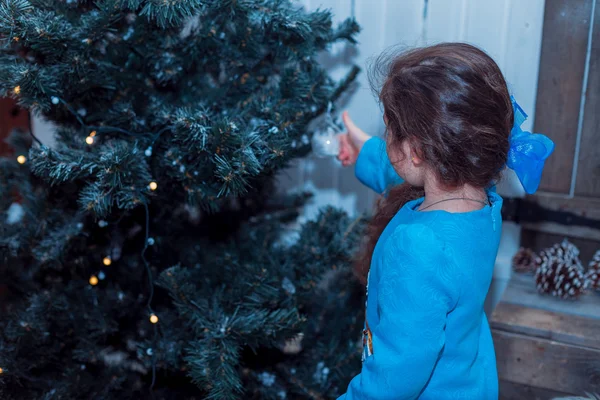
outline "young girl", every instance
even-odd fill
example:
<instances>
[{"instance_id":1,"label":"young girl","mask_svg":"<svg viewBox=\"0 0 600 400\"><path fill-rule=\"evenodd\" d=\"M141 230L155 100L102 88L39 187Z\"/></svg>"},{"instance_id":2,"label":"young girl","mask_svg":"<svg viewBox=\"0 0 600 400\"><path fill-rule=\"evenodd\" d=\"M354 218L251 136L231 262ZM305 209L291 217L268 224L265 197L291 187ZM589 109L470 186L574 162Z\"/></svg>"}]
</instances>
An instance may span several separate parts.
<instances>
[{"instance_id":1,"label":"young girl","mask_svg":"<svg viewBox=\"0 0 600 400\"><path fill-rule=\"evenodd\" d=\"M544 160L553 150L553 143L544 136L521 131L520 125L527 117L510 96L500 69L486 53L468 44L451 43L413 50L396 57L388 64L379 97L384 109L385 140L370 136L354 125L346 112L343 117L348 132L340 137L341 147L339 158L346 167L356 162L356 176L362 183L385 196L371 223L368 242L360 260L368 273L368 288L362 372L351 381L343 400L426 399L486 400L499 398L495 356L491 334L484 311L484 303L491 280L500 239L502 198L496 193L493 186L505 165L514 168L528 192L536 191Z\"/></svg>"}]
</instances>

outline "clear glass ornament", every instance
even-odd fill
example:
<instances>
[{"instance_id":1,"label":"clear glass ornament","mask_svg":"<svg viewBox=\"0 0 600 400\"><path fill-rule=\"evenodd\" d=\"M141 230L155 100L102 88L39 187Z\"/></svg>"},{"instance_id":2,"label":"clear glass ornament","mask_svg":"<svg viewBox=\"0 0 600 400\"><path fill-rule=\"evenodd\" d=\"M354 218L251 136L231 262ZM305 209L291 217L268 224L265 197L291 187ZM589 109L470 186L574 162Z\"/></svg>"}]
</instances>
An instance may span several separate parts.
<instances>
[{"instance_id":1,"label":"clear glass ornament","mask_svg":"<svg viewBox=\"0 0 600 400\"><path fill-rule=\"evenodd\" d=\"M312 147L314 155L318 157L324 157L337 156L339 153L339 142L338 133L333 127L329 126L326 129L315 132L312 138Z\"/></svg>"},{"instance_id":2,"label":"clear glass ornament","mask_svg":"<svg viewBox=\"0 0 600 400\"><path fill-rule=\"evenodd\" d=\"M325 118L325 126L321 129L315 132L311 141L313 152L315 156L324 158L327 157L336 157L339 153L340 148L339 135L342 131L339 126L333 121L332 112L332 104L331 101L328 105L327 112Z\"/></svg>"}]
</instances>

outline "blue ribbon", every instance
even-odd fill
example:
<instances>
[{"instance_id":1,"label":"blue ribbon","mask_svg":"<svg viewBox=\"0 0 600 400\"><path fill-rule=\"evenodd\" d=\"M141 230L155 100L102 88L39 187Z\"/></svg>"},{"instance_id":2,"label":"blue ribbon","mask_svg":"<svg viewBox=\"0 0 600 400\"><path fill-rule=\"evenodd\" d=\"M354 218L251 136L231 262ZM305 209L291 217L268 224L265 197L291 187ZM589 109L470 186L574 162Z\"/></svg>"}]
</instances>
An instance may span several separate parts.
<instances>
[{"instance_id":1,"label":"blue ribbon","mask_svg":"<svg viewBox=\"0 0 600 400\"><path fill-rule=\"evenodd\" d=\"M512 96L511 97L514 113L514 124L509 137L510 145L507 162L507 167L514 170L526 193L533 194L539 186L545 161L552 153L555 146L552 140L541 134L534 134L522 130L521 126L528 116Z\"/></svg>"}]
</instances>

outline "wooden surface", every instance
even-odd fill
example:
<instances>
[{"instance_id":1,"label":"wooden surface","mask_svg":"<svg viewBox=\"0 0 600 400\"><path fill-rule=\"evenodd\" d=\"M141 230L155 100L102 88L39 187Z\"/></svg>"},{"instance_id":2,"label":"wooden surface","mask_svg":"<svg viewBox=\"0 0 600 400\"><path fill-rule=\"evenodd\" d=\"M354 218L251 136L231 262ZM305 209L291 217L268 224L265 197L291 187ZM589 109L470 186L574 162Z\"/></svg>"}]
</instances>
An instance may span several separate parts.
<instances>
[{"instance_id":1,"label":"wooden surface","mask_svg":"<svg viewBox=\"0 0 600 400\"><path fill-rule=\"evenodd\" d=\"M590 240L597 242L600 242L600 228L596 229L591 227L577 226L570 226L552 222L538 222L534 223L521 223L522 229L572 238L578 238Z\"/></svg>"},{"instance_id":2,"label":"wooden surface","mask_svg":"<svg viewBox=\"0 0 600 400\"><path fill-rule=\"evenodd\" d=\"M585 108L582 130L579 162L578 171L576 179L575 194L583 196L594 196L600 198L600 82L600 5L596 1L591 49Z\"/></svg>"},{"instance_id":3,"label":"wooden surface","mask_svg":"<svg viewBox=\"0 0 600 400\"><path fill-rule=\"evenodd\" d=\"M600 231L600 198L584 198L580 197L570 198L563 196L541 193L537 193L533 196L530 195L528 199L534 201L542 207L554 211L563 211L572 213L578 216L587 217L599 221L598 228ZM600 139L597 147L600 148Z\"/></svg>"},{"instance_id":4,"label":"wooden surface","mask_svg":"<svg viewBox=\"0 0 600 400\"><path fill-rule=\"evenodd\" d=\"M515 383L567 393L575 394L585 392L600 392L600 350L564 344L559 342L543 339L532 338L526 335L516 334L494 329L493 334L497 359L498 373L501 379Z\"/></svg>"},{"instance_id":5,"label":"wooden surface","mask_svg":"<svg viewBox=\"0 0 600 400\"><path fill-rule=\"evenodd\" d=\"M582 295L578 300L569 300L559 299L549 295L542 295L537 292L533 275L521 274L514 273L509 284L504 293L501 303L516 304L527 307L535 308L556 313L562 313L573 316L577 316L598 319L598 332L600 336L600 294L596 293L590 293Z\"/></svg>"},{"instance_id":6,"label":"wooden surface","mask_svg":"<svg viewBox=\"0 0 600 400\"><path fill-rule=\"evenodd\" d=\"M535 247L535 251L562 241L564 237L568 237L583 245L582 252L582 258L584 262L589 261L595 251L600 249L600 198L569 197L545 193L539 193L533 196L529 196L528 200L534 202L544 209L551 211L558 211L572 214L576 217L583 217L595 221L580 226L575 223L576 218L567 219L565 224L560 224L546 220L539 222L526 222L522 223L523 232L522 245L528 247ZM538 238L534 236L539 232L541 236ZM555 242L547 242L548 237Z\"/></svg>"},{"instance_id":7,"label":"wooden surface","mask_svg":"<svg viewBox=\"0 0 600 400\"><path fill-rule=\"evenodd\" d=\"M549 399L561 395L582 395L586 392L600 393L600 295L592 294L584 296L577 301L568 301L538 294L535 287L533 276L515 273L490 320L495 347L500 385L500 399Z\"/></svg>"},{"instance_id":8,"label":"wooden surface","mask_svg":"<svg viewBox=\"0 0 600 400\"><path fill-rule=\"evenodd\" d=\"M506 381L500 380L499 385L499 400L546 400L568 396L569 394L563 392L559 392L547 389L533 387Z\"/></svg>"},{"instance_id":9,"label":"wooden surface","mask_svg":"<svg viewBox=\"0 0 600 400\"><path fill-rule=\"evenodd\" d=\"M600 351L600 319L595 319L558 313L505 302L501 302L494 311L491 324L492 329L515 333L537 338L550 340L566 344L593 348ZM600 300L597 305L600 307Z\"/></svg>"},{"instance_id":10,"label":"wooden surface","mask_svg":"<svg viewBox=\"0 0 600 400\"><path fill-rule=\"evenodd\" d=\"M569 193L570 189L578 126L581 96L585 66L592 5L594 0L546 0L536 108L535 119L535 131L545 133L556 142L556 151L547 161L540 189L549 192Z\"/></svg>"}]
</instances>

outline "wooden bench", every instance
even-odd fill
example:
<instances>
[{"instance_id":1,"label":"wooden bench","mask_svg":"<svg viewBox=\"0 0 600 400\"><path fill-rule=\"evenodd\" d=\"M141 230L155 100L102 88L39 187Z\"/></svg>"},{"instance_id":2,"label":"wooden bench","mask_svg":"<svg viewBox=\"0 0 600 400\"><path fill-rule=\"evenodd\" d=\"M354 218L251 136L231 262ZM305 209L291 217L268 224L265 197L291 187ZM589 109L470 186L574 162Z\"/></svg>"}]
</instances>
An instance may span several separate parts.
<instances>
[{"instance_id":1,"label":"wooden bench","mask_svg":"<svg viewBox=\"0 0 600 400\"><path fill-rule=\"evenodd\" d=\"M509 400L545 400L568 395L578 395L583 396L586 392L600 394L600 292L590 293L575 301L563 300L537 293L532 275L514 274L490 321L495 346L500 384L500 399Z\"/></svg>"}]
</instances>

